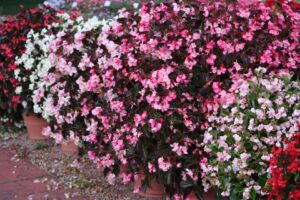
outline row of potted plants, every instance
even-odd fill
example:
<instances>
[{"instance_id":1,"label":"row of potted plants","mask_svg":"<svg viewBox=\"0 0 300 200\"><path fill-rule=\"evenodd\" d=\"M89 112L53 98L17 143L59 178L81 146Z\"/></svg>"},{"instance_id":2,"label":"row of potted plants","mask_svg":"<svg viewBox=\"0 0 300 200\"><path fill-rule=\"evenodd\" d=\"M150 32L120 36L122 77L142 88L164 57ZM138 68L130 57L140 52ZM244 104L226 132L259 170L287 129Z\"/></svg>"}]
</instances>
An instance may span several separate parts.
<instances>
[{"instance_id":1,"label":"row of potted plants","mask_svg":"<svg viewBox=\"0 0 300 200\"><path fill-rule=\"evenodd\" d=\"M32 139L52 138L66 150L68 144L74 147L78 146L94 162L96 167L103 169L108 180L112 185L119 176L125 184L135 181L135 192L145 196L157 197L168 196L174 199L213 199L217 196L230 199L298 198L299 194L299 162L293 154L289 159L288 174L281 170L285 185L278 186L273 174L282 163L274 160L285 152L291 149L285 142L289 141L297 153L299 147L292 142L297 140L298 124L300 124L300 84L298 75L299 67L299 9L294 2L286 1L273 2L222 0L216 1L198 1L158 3L150 2L142 4L138 12L124 9L119 10L118 15L111 20L101 20L95 16L85 19L78 15L48 8L40 8L23 12L14 18L0 23L2 27L10 27L14 30L2 29L1 48L3 59L0 64L4 83L0 93L4 106L0 116L2 123L6 121L17 122L13 117L24 113L25 126L30 132L30 117L34 134L43 132L43 136L31 136ZM30 22L40 16L48 20L45 24ZM10 41L19 42L19 50L15 52ZM285 186L289 192L279 193ZM18 18L25 15L25 21ZM42 117L45 121L37 124ZM28 29L24 24L30 24Z\"/></svg>"}]
</instances>

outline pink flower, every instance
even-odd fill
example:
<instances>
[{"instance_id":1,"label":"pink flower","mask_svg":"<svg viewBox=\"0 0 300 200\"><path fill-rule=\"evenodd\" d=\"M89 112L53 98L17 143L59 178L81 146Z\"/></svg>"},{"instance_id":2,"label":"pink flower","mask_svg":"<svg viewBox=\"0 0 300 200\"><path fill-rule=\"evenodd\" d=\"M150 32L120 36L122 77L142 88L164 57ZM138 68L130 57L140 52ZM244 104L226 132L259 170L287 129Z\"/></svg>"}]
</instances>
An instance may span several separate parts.
<instances>
[{"instance_id":1,"label":"pink flower","mask_svg":"<svg viewBox=\"0 0 300 200\"><path fill-rule=\"evenodd\" d=\"M137 64L137 60L131 52L129 55L128 53L128 65L133 67L134 66L138 65ZM117 68L119 68L118 66Z\"/></svg>"},{"instance_id":2,"label":"pink flower","mask_svg":"<svg viewBox=\"0 0 300 200\"><path fill-rule=\"evenodd\" d=\"M228 153L224 151L222 152L218 152L217 155L217 160L220 162L228 161L231 157L232 156L228 154Z\"/></svg>"},{"instance_id":3,"label":"pink flower","mask_svg":"<svg viewBox=\"0 0 300 200\"><path fill-rule=\"evenodd\" d=\"M212 54L207 58L206 63L210 65L214 65L215 64L216 56L217 55Z\"/></svg>"},{"instance_id":4,"label":"pink flower","mask_svg":"<svg viewBox=\"0 0 300 200\"><path fill-rule=\"evenodd\" d=\"M113 148L115 151L119 151L124 148L125 144L124 146L124 141L120 139L118 140L113 140L112 143Z\"/></svg>"},{"instance_id":5,"label":"pink flower","mask_svg":"<svg viewBox=\"0 0 300 200\"><path fill-rule=\"evenodd\" d=\"M156 172L156 168L152 163L148 162L148 169L150 173L155 173Z\"/></svg>"},{"instance_id":6,"label":"pink flower","mask_svg":"<svg viewBox=\"0 0 300 200\"><path fill-rule=\"evenodd\" d=\"M94 134L91 134L86 137L86 141L87 141L93 144L96 144L98 140L97 139L97 134L93 133Z\"/></svg>"},{"instance_id":7,"label":"pink flower","mask_svg":"<svg viewBox=\"0 0 300 200\"><path fill-rule=\"evenodd\" d=\"M158 160L158 165L161 170L165 172L167 172L172 166L172 164L168 162L165 162L163 157L160 157Z\"/></svg>"},{"instance_id":8,"label":"pink flower","mask_svg":"<svg viewBox=\"0 0 300 200\"><path fill-rule=\"evenodd\" d=\"M136 114L134 118L135 123L135 127L136 126L142 125L142 127L145 123L145 119L147 118L147 113L145 110L141 115L137 114Z\"/></svg>"},{"instance_id":9,"label":"pink flower","mask_svg":"<svg viewBox=\"0 0 300 200\"><path fill-rule=\"evenodd\" d=\"M55 140L55 142L58 144L62 143L63 139L63 138L62 134L58 133L55 133L50 136Z\"/></svg>"},{"instance_id":10,"label":"pink flower","mask_svg":"<svg viewBox=\"0 0 300 200\"><path fill-rule=\"evenodd\" d=\"M120 174L121 179L122 177L122 182L125 184L131 183L129 182L131 181L133 176L131 175L133 174L127 174L123 172Z\"/></svg>"},{"instance_id":11,"label":"pink flower","mask_svg":"<svg viewBox=\"0 0 300 200\"><path fill-rule=\"evenodd\" d=\"M253 33L252 32L248 32L244 34L243 33L242 38L247 41L252 41L253 37Z\"/></svg>"},{"instance_id":12,"label":"pink flower","mask_svg":"<svg viewBox=\"0 0 300 200\"><path fill-rule=\"evenodd\" d=\"M187 152L187 148L186 146L182 146L177 143L174 143L170 145L172 147L172 151L173 151L179 155L180 156L184 154L185 154L189 153Z\"/></svg>"},{"instance_id":13,"label":"pink flower","mask_svg":"<svg viewBox=\"0 0 300 200\"><path fill-rule=\"evenodd\" d=\"M99 85L100 80L98 75L95 74L91 76L87 83L87 89L88 91L92 91L98 87Z\"/></svg>"},{"instance_id":14,"label":"pink flower","mask_svg":"<svg viewBox=\"0 0 300 200\"><path fill-rule=\"evenodd\" d=\"M188 77L184 74L179 74L176 78L176 82L179 83L184 83L187 78Z\"/></svg>"},{"instance_id":15,"label":"pink flower","mask_svg":"<svg viewBox=\"0 0 300 200\"><path fill-rule=\"evenodd\" d=\"M49 127L44 128L42 131L42 135L43 135L48 137L52 135L52 132L51 127L47 126Z\"/></svg>"},{"instance_id":16,"label":"pink flower","mask_svg":"<svg viewBox=\"0 0 300 200\"><path fill-rule=\"evenodd\" d=\"M81 109L81 115L84 116L88 115L90 111L90 107L89 109L85 104Z\"/></svg>"},{"instance_id":17,"label":"pink flower","mask_svg":"<svg viewBox=\"0 0 300 200\"><path fill-rule=\"evenodd\" d=\"M269 21L268 25L269 33L273 35L279 35L280 29L280 28L275 25L275 24L270 21Z\"/></svg>"},{"instance_id":18,"label":"pink flower","mask_svg":"<svg viewBox=\"0 0 300 200\"><path fill-rule=\"evenodd\" d=\"M100 107L95 107L92 111L92 115L97 116L101 115L101 114L103 111L104 110Z\"/></svg>"},{"instance_id":19,"label":"pink flower","mask_svg":"<svg viewBox=\"0 0 300 200\"><path fill-rule=\"evenodd\" d=\"M115 101L111 101L110 103L110 107L113 108L111 109L117 112L120 112L125 109L123 101L113 100Z\"/></svg>"},{"instance_id":20,"label":"pink flower","mask_svg":"<svg viewBox=\"0 0 300 200\"><path fill-rule=\"evenodd\" d=\"M92 151L88 151L88 156L90 160L95 161L96 159L96 153Z\"/></svg>"},{"instance_id":21,"label":"pink flower","mask_svg":"<svg viewBox=\"0 0 300 200\"><path fill-rule=\"evenodd\" d=\"M250 12L246 9L239 9L237 13L238 16L242 18L248 19L250 15Z\"/></svg>"},{"instance_id":22,"label":"pink flower","mask_svg":"<svg viewBox=\"0 0 300 200\"><path fill-rule=\"evenodd\" d=\"M157 53L158 58L164 61L169 60L167 59L172 59L171 53L172 53L171 51L166 48L159 48L159 51Z\"/></svg>"},{"instance_id":23,"label":"pink flower","mask_svg":"<svg viewBox=\"0 0 300 200\"><path fill-rule=\"evenodd\" d=\"M154 119L150 119L149 122L149 123L151 127L151 131L155 133L156 132L157 132L161 129L162 125L162 123Z\"/></svg>"},{"instance_id":24,"label":"pink flower","mask_svg":"<svg viewBox=\"0 0 300 200\"><path fill-rule=\"evenodd\" d=\"M213 91L218 94L218 93L222 91L221 86L222 88L223 83L221 82L213 82L212 88L213 86Z\"/></svg>"},{"instance_id":25,"label":"pink flower","mask_svg":"<svg viewBox=\"0 0 300 200\"><path fill-rule=\"evenodd\" d=\"M79 33L76 33L74 37L75 39L75 43L79 43L80 42L85 38L85 34L81 32L77 32Z\"/></svg>"},{"instance_id":26,"label":"pink flower","mask_svg":"<svg viewBox=\"0 0 300 200\"><path fill-rule=\"evenodd\" d=\"M258 0L238 0L238 3L241 5L246 7L247 6L253 5L254 4L258 2Z\"/></svg>"}]
</instances>

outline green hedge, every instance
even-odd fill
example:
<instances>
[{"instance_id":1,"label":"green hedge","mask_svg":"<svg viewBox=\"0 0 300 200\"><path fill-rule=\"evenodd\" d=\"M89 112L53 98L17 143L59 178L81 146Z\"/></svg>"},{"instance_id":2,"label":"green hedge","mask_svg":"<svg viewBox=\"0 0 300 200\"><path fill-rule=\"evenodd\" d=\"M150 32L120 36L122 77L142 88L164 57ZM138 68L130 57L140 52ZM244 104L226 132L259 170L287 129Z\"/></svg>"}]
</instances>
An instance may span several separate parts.
<instances>
[{"instance_id":1,"label":"green hedge","mask_svg":"<svg viewBox=\"0 0 300 200\"><path fill-rule=\"evenodd\" d=\"M19 6L21 4L22 4L26 7L24 8L32 8L36 6L38 4L43 2L45 0L0 0L0 15L14 14L20 11Z\"/></svg>"}]
</instances>

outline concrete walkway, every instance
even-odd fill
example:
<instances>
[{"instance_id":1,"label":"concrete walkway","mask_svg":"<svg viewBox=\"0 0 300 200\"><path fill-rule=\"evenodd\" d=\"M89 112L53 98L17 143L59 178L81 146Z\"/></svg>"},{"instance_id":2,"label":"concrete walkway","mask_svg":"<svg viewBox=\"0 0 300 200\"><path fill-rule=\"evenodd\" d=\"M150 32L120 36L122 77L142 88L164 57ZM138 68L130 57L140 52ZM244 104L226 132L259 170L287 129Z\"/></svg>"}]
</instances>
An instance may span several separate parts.
<instances>
[{"instance_id":1,"label":"concrete walkway","mask_svg":"<svg viewBox=\"0 0 300 200\"><path fill-rule=\"evenodd\" d=\"M61 200L66 199L79 200L83 200L86 198L78 197L70 197L69 193L70 194L76 193L76 191L63 189L59 189L54 191L47 191L47 183L42 183L38 180L45 178L52 179L56 178L48 174L44 171L23 160L12 160L13 154L10 150L6 149L0 149L0 200L11 200L15 199L22 200Z\"/></svg>"}]
</instances>

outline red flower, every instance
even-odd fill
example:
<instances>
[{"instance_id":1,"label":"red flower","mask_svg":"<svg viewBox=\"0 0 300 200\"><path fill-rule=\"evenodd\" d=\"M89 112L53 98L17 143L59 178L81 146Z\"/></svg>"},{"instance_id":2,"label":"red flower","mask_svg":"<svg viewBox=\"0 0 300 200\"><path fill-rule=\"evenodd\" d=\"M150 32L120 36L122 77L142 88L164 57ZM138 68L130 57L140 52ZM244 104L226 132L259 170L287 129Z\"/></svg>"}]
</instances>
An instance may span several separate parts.
<instances>
[{"instance_id":1,"label":"red flower","mask_svg":"<svg viewBox=\"0 0 300 200\"><path fill-rule=\"evenodd\" d=\"M298 10L299 12L300 7L300 3L293 1L292 0L291 5L292 9L296 11Z\"/></svg>"},{"instance_id":2,"label":"red flower","mask_svg":"<svg viewBox=\"0 0 300 200\"><path fill-rule=\"evenodd\" d=\"M300 169L300 131L299 133L294 134L291 140L284 142L286 145L285 149L273 147L272 150L272 156L269 162L271 170L272 170L271 177L268 181L269 185L271 186L271 190L269 194L269 200L276 199L287 199L296 200L300 199L300 190L296 188L300 188L299 181L300 180L296 181L298 175L299 177ZM300 130L300 125L298 125L298 126Z\"/></svg>"},{"instance_id":3,"label":"red flower","mask_svg":"<svg viewBox=\"0 0 300 200\"><path fill-rule=\"evenodd\" d=\"M44 8L35 8L37 9L24 10L20 13L13 17L8 18L0 22L0 35L1 33L0 47L0 97L2 104L0 110L0 118L7 118L11 120L8 122L13 122L17 119L21 119L20 118L21 111L19 109L20 107L21 97L15 94L15 89L19 84L14 75L15 70L19 68L15 63L15 57L21 55L25 50L25 45L27 33L32 29L40 29L46 26L50 23L53 23L49 16L55 18L56 14L55 10ZM20 7L22 9L25 7L21 4ZM45 22L46 17L50 19ZM8 108L15 108L13 109L6 109ZM14 111L16 107L18 110Z\"/></svg>"}]
</instances>

